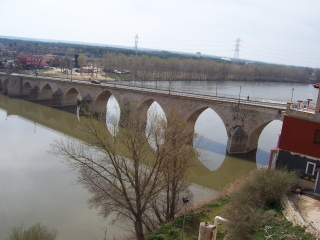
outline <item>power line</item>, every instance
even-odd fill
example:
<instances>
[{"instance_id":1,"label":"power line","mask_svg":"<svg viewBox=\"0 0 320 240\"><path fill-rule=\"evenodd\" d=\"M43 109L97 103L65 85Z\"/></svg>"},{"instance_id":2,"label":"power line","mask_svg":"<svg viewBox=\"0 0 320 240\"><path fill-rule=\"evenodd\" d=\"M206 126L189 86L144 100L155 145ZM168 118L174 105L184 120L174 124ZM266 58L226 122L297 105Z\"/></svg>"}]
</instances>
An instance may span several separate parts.
<instances>
[{"instance_id":1,"label":"power line","mask_svg":"<svg viewBox=\"0 0 320 240\"><path fill-rule=\"evenodd\" d=\"M237 38L236 40L236 44L235 47L236 45L234 56L234 62L237 64L239 61L239 50L241 38Z\"/></svg>"},{"instance_id":2,"label":"power line","mask_svg":"<svg viewBox=\"0 0 320 240\"><path fill-rule=\"evenodd\" d=\"M262 49L260 48L266 48L264 49L280 52L295 54L308 55L318 56L317 57L320 55L318 54L302 53L296 52L287 51L275 49L265 47L261 47L250 44L250 46L258 48Z\"/></svg>"},{"instance_id":3,"label":"power line","mask_svg":"<svg viewBox=\"0 0 320 240\"><path fill-rule=\"evenodd\" d=\"M135 45L134 50L137 56L137 52L138 40L138 34L136 34L135 39Z\"/></svg>"},{"instance_id":4,"label":"power line","mask_svg":"<svg viewBox=\"0 0 320 240\"><path fill-rule=\"evenodd\" d=\"M249 53L250 52L254 53L255 54L257 52L261 52L263 54L272 55L273 57L276 56L280 56L289 58L290 59L295 58L298 56L293 56L288 54L274 53L269 52L271 51L265 50L266 51L260 50L250 49L250 47L244 46L243 45L243 50L244 52L248 52L248 50L245 49L249 49ZM315 60L319 59L319 57L315 55L316 56L312 57L299 56L299 59L304 59Z\"/></svg>"},{"instance_id":5,"label":"power line","mask_svg":"<svg viewBox=\"0 0 320 240\"><path fill-rule=\"evenodd\" d=\"M168 43L170 44L165 43L161 43L147 42L141 42L139 43L149 44L153 44L151 45L155 44L168 45L178 45L182 46L180 45L191 46L210 46L208 47L213 46L233 46L231 45L219 45L221 44L217 45L211 45L213 44L207 45L202 45L204 44L196 45L191 44L193 45L187 44L188 45L184 44L182 44L176 43L178 44L174 44Z\"/></svg>"}]
</instances>

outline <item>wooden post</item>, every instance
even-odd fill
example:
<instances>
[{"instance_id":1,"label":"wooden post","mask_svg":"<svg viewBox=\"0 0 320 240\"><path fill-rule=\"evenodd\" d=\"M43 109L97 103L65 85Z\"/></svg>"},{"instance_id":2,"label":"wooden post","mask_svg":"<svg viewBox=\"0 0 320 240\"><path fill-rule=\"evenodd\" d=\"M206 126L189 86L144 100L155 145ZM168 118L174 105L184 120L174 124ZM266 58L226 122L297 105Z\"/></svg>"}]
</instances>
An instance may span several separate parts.
<instances>
[{"instance_id":1,"label":"wooden post","mask_svg":"<svg viewBox=\"0 0 320 240\"><path fill-rule=\"evenodd\" d=\"M201 222L200 225L199 229L199 233L198 240L210 240L211 234L216 227L215 225L210 225L206 222Z\"/></svg>"}]
</instances>

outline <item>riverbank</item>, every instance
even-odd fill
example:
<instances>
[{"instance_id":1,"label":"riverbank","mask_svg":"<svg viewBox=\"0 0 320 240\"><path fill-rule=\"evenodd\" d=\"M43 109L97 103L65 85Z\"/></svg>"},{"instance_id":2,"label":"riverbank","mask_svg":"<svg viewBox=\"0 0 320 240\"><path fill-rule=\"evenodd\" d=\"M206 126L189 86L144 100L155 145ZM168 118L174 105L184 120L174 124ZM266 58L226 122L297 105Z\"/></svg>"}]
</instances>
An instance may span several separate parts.
<instances>
[{"instance_id":1,"label":"riverbank","mask_svg":"<svg viewBox=\"0 0 320 240\"><path fill-rule=\"evenodd\" d=\"M219 79L212 79L208 80L204 79L162 79L159 81L168 82L188 82L192 81L197 82L214 82L221 83L230 81L234 82L257 83L275 83L308 84L312 84L318 82L314 79L304 80L303 79L299 80L295 80L295 81L290 78L284 78L282 79L261 77L261 78L258 77L253 79L239 78L229 77L231 78ZM75 72L76 68L73 68L72 73L72 78L80 80L87 80L90 78L96 79L100 81L115 81L113 80L122 81L133 81L129 74L123 74L108 72L104 72L100 70L96 73L85 73ZM40 69L38 72L39 76L42 75L54 77L65 78L71 78L71 71L66 69L64 70L58 67L49 67L51 68ZM150 77L150 80L136 80L141 81L147 82L148 81L154 82L158 81ZM24 70L24 72L28 74L32 74L34 70ZM1 70L5 71L4 69Z\"/></svg>"},{"instance_id":2,"label":"riverbank","mask_svg":"<svg viewBox=\"0 0 320 240\"><path fill-rule=\"evenodd\" d=\"M259 206L264 198L268 199L268 195L258 197L260 190L254 189L258 191L256 196L252 196L252 194L243 192L244 189L248 190L246 186L248 177L245 181L238 181L227 188L215 199L209 200L205 204L201 204L196 207L186 207L187 213L184 220L183 214L172 222L169 223L148 236L146 240L164 240L179 239L183 233L185 240L198 239L199 231L199 226L201 222L206 222L210 225L214 225L214 220L216 216L224 217L229 214L229 219L234 218L230 225L223 223L218 223L218 230L217 239L229 239L229 237L236 233L237 239L301 239L305 240L316 239L320 238L318 226L319 228L320 201L309 195L298 195L294 193L288 192L281 199L281 206L279 201L279 205L275 203L264 205L266 207L254 207L255 198L259 199ZM246 206L242 200L239 201L239 198L253 198L248 201L252 204ZM299 207L295 207L297 196L299 196ZM231 214L227 212L231 210L233 205L236 207ZM244 221L234 222L235 219L241 219ZM183 220L185 226L182 234ZM237 200L236 205L233 204L235 199ZM266 186L271 182L267 179L266 183L269 182ZM263 187L263 192L268 190ZM274 189L271 183L270 189ZM252 183L257 186L256 182ZM246 210L246 212L241 211Z\"/></svg>"}]
</instances>

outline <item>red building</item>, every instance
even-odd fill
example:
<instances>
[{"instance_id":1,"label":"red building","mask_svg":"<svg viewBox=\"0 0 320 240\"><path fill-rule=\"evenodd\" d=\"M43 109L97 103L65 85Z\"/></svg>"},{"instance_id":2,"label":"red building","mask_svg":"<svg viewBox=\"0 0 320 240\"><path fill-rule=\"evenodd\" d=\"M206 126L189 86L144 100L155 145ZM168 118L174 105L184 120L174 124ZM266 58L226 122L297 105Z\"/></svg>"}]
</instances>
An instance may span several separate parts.
<instances>
[{"instance_id":1,"label":"red building","mask_svg":"<svg viewBox=\"0 0 320 240\"><path fill-rule=\"evenodd\" d=\"M41 56L29 54L24 54L26 55L21 55L17 56L17 60L22 64L26 66L30 66L34 67L41 68L48 65L43 59L43 57Z\"/></svg>"},{"instance_id":2,"label":"red building","mask_svg":"<svg viewBox=\"0 0 320 240\"><path fill-rule=\"evenodd\" d=\"M314 86L318 91L318 97L315 105L312 104L312 99L308 99L307 101L299 101L296 105L291 102L287 102L287 107L283 122L283 124L278 146L278 152L273 148L271 155L271 163L269 164L275 163L276 167L286 167L290 170L296 170L300 173L301 183L304 186L313 188L315 192L320 194L320 179L319 175L320 169L320 84L314 84ZM274 154L277 152L277 156Z\"/></svg>"}]
</instances>

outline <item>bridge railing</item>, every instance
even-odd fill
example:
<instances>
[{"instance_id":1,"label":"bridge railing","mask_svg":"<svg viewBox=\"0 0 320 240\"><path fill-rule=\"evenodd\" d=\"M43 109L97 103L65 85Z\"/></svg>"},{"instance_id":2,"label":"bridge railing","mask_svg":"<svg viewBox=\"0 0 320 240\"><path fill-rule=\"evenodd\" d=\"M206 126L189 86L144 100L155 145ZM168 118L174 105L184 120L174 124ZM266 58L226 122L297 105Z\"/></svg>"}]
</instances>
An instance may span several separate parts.
<instances>
[{"instance_id":1,"label":"bridge railing","mask_svg":"<svg viewBox=\"0 0 320 240\"><path fill-rule=\"evenodd\" d=\"M153 84L149 84L141 82L126 82L114 81L116 82L109 83L114 85L115 86L125 86L132 87L149 90L155 90L167 92L172 94L176 93L189 94L196 95L204 97L209 97L224 98L229 99L240 100L241 102L245 101L253 103L254 102L261 102L273 104L285 104L289 101L286 100L272 99L254 97L250 97L249 99L245 96L241 96L237 95L225 94L201 91L194 90L190 89L181 89L170 86L158 86Z\"/></svg>"}]
</instances>

